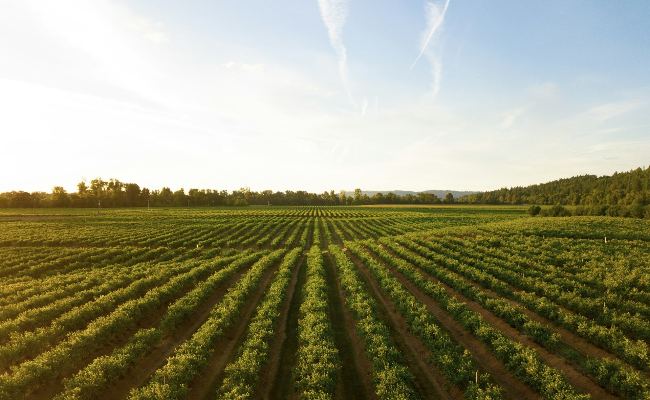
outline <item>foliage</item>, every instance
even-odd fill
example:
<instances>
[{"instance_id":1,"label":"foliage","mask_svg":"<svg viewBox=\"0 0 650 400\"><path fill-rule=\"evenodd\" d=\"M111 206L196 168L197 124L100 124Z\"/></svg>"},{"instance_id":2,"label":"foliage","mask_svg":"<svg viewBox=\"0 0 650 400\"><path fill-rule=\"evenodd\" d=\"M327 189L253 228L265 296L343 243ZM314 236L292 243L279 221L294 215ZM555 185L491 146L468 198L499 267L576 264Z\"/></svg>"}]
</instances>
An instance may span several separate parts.
<instances>
[{"instance_id":1,"label":"foliage","mask_svg":"<svg viewBox=\"0 0 650 400\"><path fill-rule=\"evenodd\" d=\"M271 378L266 368L274 344L283 344L279 323L298 353L289 356L291 375L275 384L292 383L283 393L297 397L330 398L339 396L346 380L338 381L342 359L333 327L343 322L329 304L337 295L345 308L345 329L355 329L353 348L363 365L369 366L369 388L379 398L409 399L423 396L421 382L413 378L424 362L455 398L461 390L467 399L496 399L509 390L494 383L502 380L483 369L486 353L467 350L465 340L446 331L449 322L481 342L512 375L547 398L584 398L571 385L578 373L619 398L650 399L650 250L650 226L644 219L621 219L585 216L569 218L527 217L524 206L444 206L430 207L279 207L101 210L0 210L0 385L0 399L34 398L93 399L129 390L131 398L184 398L197 383L214 388L222 398L254 398L260 396L260 377ZM228 359L215 370L208 370L226 344ZM78 187L81 193L108 191L108 186L94 184ZM413 370L413 342L424 352ZM298 277L295 295L289 298L289 286ZM550 356L564 362L551 369ZM407 329L408 343L396 336ZM159 367L151 373L146 367L152 363Z\"/></svg>"},{"instance_id":2,"label":"foliage","mask_svg":"<svg viewBox=\"0 0 650 400\"><path fill-rule=\"evenodd\" d=\"M523 187L504 188L497 190L478 193L462 197L460 201L465 203L484 204L532 204L555 205L567 205L580 206L574 211L578 215L595 215L624 216L641 218L649 216L650 204L650 166L639 168L626 172L615 173L611 176L584 175Z\"/></svg>"},{"instance_id":3,"label":"foliage","mask_svg":"<svg viewBox=\"0 0 650 400\"><path fill-rule=\"evenodd\" d=\"M303 399L320 399L333 398L337 371L340 366L338 351L334 343L332 328L329 318L327 294L327 285L321 250L313 245L308 252L307 259L306 281L303 290L304 294L300 307L300 315L298 325L298 346L297 363L295 369L296 385Z\"/></svg>"},{"instance_id":4,"label":"foliage","mask_svg":"<svg viewBox=\"0 0 650 400\"><path fill-rule=\"evenodd\" d=\"M217 399L248 399L254 397L256 386L258 382L262 366L267 362L270 345L274 332L275 324L280 314L279 310L282 303L285 299L287 289L291 280L292 272L296 267L297 261L301 253L301 248L295 248L286 255L266 295L256 310L255 315L248 326L248 333L234 361L228 364L225 369L223 382L218 390Z\"/></svg>"}]
</instances>

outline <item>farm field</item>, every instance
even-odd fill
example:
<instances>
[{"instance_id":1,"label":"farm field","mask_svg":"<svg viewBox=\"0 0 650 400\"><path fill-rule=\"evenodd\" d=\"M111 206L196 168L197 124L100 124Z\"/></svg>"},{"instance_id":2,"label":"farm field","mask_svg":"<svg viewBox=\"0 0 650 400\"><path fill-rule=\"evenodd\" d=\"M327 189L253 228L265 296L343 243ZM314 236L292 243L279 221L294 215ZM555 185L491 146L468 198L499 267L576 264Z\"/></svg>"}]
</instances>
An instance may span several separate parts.
<instances>
[{"instance_id":1,"label":"farm field","mask_svg":"<svg viewBox=\"0 0 650 400\"><path fill-rule=\"evenodd\" d=\"M157 209L24 209L0 211L0 399L589 399L650 399L650 220L604 217L529 218L523 206L402 206L398 207L276 207Z\"/></svg>"}]
</instances>

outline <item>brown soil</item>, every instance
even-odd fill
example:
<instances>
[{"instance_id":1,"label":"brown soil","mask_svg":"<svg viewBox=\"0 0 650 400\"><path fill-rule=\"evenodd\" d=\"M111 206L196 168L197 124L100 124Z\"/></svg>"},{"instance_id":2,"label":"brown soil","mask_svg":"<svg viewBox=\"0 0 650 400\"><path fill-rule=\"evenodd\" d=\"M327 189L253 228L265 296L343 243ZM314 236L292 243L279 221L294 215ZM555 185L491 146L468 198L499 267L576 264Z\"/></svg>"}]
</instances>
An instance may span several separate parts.
<instances>
[{"instance_id":1,"label":"brown soil","mask_svg":"<svg viewBox=\"0 0 650 400\"><path fill-rule=\"evenodd\" d=\"M528 309L522 304L508 298L502 297L506 301L515 306L519 306L523 313L527 315L530 319L551 327L553 331L559 334L562 341L585 356L595 358L601 358L620 359L615 354L611 353L606 350L601 348L552 321L545 318ZM650 379L650 372L638 370L640 373L645 375L646 378ZM491 295L499 296L497 294L486 289L483 289Z\"/></svg>"},{"instance_id":2,"label":"brown soil","mask_svg":"<svg viewBox=\"0 0 650 400\"><path fill-rule=\"evenodd\" d=\"M298 261L292 272L292 277L286 295L284 302L280 311L280 315L275 327L276 333L269 351L269 361L260 372L260 379L258 385L258 391L259 397L266 400L272 398L272 394L274 385L282 380L281 371L289 375L291 371L282 371L283 353L285 349L291 347L291 343L295 343L295 338L296 330L292 331L289 326L290 312L300 274L305 262L304 254ZM293 333L294 337L290 338Z\"/></svg>"},{"instance_id":3,"label":"brown soil","mask_svg":"<svg viewBox=\"0 0 650 400\"><path fill-rule=\"evenodd\" d=\"M362 278L378 306L379 315L389 327L394 342L401 351L408 367L415 379L415 385L422 398L438 398L447 400L464 398L460 389L450 384L438 370L427 361L433 358L427 347L414 335L409 331L406 319L399 313L391 300L385 295L377 282L367 268L359 259L348 253L348 255L358 269Z\"/></svg>"},{"instance_id":4,"label":"brown soil","mask_svg":"<svg viewBox=\"0 0 650 400\"><path fill-rule=\"evenodd\" d=\"M191 290L194 286L188 285L180 294L150 314L143 317L134 328L125 330L111 337L110 341L97 350L89 352L84 355L84 361L75 363L74 369L61 369L53 382L41 382L39 387L29 394L27 398L32 399L50 399L57 393L63 390L63 383L64 379L70 376L85 366L94 359L101 356L110 354L116 348L125 345L131 337L137 330L149 328L156 326L162 318L167 309L167 306L177 299L181 297Z\"/></svg>"},{"instance_id":5,"label":"brown soil","mask_svg":"<svg viewBox=\"0 0 650 400\"><path fill-rule=\"evenodd\" d=\"M552 328L554 332L558 333L564 343L580 352L585 356L599 358L611 358L618 359L618 356L594 344L563 327L557 323L546 318L527 308L526 305L515 300L501 295L480 283L458 274L463 280L481 288L482 291L488 295L495 298L501 298L519 309L531 319ZM514 292L522 290L513 286L507 282L499 279L498 277L494 277ZM555 304L561 309L572 314L574 312L562 306ZM646 371L639 371L647 377L650 377L650 373ZM427 272L421 271L425 274Z\"/></svg>"},{"instance_id":6,"label":"brown soil","mask_svg":"<svg viewBox=\"0 0 650 400\"><path fill-rule=\"evenodd\" d=\"M299 311L302 294L302 290L306 278L305 259L304 255L300 262L296 283L293 294L290 298L284 329L286 333L286 338L282 344L279 357L279 364L273 380L265 384L268 386L260 385L260 391L263 399L282 400L295 398L293 369L296 363L296 359L298 343L298 329Z\"/></svg>"},{"instance_id":7,"label":"brown soil","mask_svg":"<svg viewBox=\"0 0 650 400\"><path fill-rule=\"evenodd\" d=\"M444 329L460 344L465 348L470 351L479 367L483 370L490 373L496 383L498 383L504 390L504 397L511 399L530 399L539 398L539 396L535 391L509 372L501 361L497 359L487 346L478 339L469 333L449 314L444 310L431 298L424 293L415 285L400 273L391 269L394 275L419 301L423 303Z\"/></svg>"},{"instance_id":8,"label":"brown soil","mask_svg":"<svg viewBox=\"0 0 650 400\"><path fill-rule=\"evenodd\" d=\"M340 238L336 232L333 228L333 222L330 220L325 219L327 220L323 220L324 224L327 224L327 228L330 232L332 237L332 241L338 244L342 244L343 242L343 238Z\"/></svg>"},{"instance_id":9,"label":"brown soil","mask_svg":"<svg viewBox=\"0 0 650 400\"><path fill-rule=\"evenodd\" d=\"M122 399L126 397L131 389L142 386L155 371L163 365L168 357L178 345L190 338L193 333L207 320L211 310L223 297L227 291L233 284L239 280L246 270L245 266L228 279L220 284L212 295L193 313L192 317L178 327L174 333L166 337L156 346L154 350L141 359L134 365L129 370L128 374L119 380L113 383L104 393L106 399Z\"/></svg>"},{"instance_id":10,"label":"brown soil","mask_svg":"<svg viewBox=\"0 0 650 400\"><path fill-rule=\"evenodd\" d=\"M593 380L581 372L567 360L560 356L549 351L524 334L523 334L503 320L482 307L479 303L469 299L449 286L433 277L428 275L425 271L421 271L423 276L435 283L442 285L448 294L465 303L469 309L479 314L489 324L511 339L529 347L534 349L544 361L550 366L562 372L569 382L579 390L589 394L595 399L612 399L617 398L610 394Z\"/></svg>"},{"instance_id":11,"label":"brown soil","mask_svg":"<svg viewBox=\"0 0 650 400\"><path fill-rule=\"evenodd\" d=\"M334 336L341 361L340 375L338 381L341 387L336 394L336 398L343 399L376 399L372 382L372 366L365 354L363 340L357 335L355 322L351 313L344 304L345 295L340 285L331 257L328 253L324 260L326 267L328 283L328 292L330 308L330 316L334 332Z\"/></svg>"},{"instance_id":12,"label":"brown soil","mask_svg":"<svg viewBox=\"0 0 650 400\"><path fill-rule=\"evenodd\" d=\"M531 314L530 317L539 321L553 326L564 339L565 333L567 338L567 343L575 341L575 348L584 354L599 357L618 358L617 356L579 336L569 331L555 323L537 314L533 311L527 309L525 305L519 303L515 300L510 299L491 291L489 288L485 287L480 283L476 282L482 288L497 297L501 297L507 300L513 304L519 304L526 312ZM515 293L525 290L508 282L491 273L488 273L495 279L499 281ZM581 315L580 313L570 309L552 299L549 299L561 310L567 313ZM650 376L650 372L646 371L642 371L646 376ZM459 251L453 250L452 256ZM650 340L645 342L650 346ZM475 265L471 267L477 268ZM468 256L462 253L463 256Z\"/></svg>"},{"instance_id":13,"label":"brown soil","mask_svg":"<svg viewBox=\"0 0 650 400\"><path fill-rule=\"evenodd\" d=\"M320 243L320 247L323 249L327 249L330 243L325 232L326 228L327 229L325 225L325 221L321 219L320 230L319 228Z\"/></svg>"},{"instance_id":14,"label":"brown soil","mask_svg":"<svg viewBox=\"0 0 650 400\"><path fill-rule=\"evenodd\" d=\"M273 267L266 270L261 280L257 289L248 298L245 305L241 308L238 319L236 324L225 331L221 339L216 342L213 347L220 350L214 352L208 364L204 369L202 374L198 375L190 385L190 389L186 398L191 400L195 399L214 398L210 395L215 393L221 381L223 372L229 361L236 355L236 351L245 338L248 326L258 304L263 297L271 283L276 271L278 270L281 260Z\"/></svg>"},{"instance_id":15,"label":"brown soil","mask_svg":"<svg viewBox=\"0 0 650 400\"><path fill-rule=\"evenodd\" d=\"M344 237L342 237L337 234L339 233L334 230L332 230L333 234L339 238L340 243L341 243L346 240L352 240L353 238L348 231L341 228L342 224L343 223L336 224L333 222L341 222L339 221L331 220L333 221L330 221L333 227L336 226L338 227L340 232L343 236Z\"/></svg>"}]
</instances>

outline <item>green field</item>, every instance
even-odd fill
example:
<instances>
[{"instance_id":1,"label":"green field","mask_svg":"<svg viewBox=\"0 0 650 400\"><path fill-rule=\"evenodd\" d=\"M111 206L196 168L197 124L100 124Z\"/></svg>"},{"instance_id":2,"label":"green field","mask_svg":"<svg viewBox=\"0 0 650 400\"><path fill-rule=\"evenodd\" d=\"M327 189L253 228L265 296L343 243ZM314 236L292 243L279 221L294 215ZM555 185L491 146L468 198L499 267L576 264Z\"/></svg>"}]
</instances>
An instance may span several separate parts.
<instances>
[{"instance_id":1,"label":"green field","mask_svg":"<svg viewBox=\"0 0 650 400\"><path fill-rule=\"evenodd\" d=\"M603 217L529 218L525 206L375 206L371 207L280 207L139 209L0 209L0 399L453 399L472 398L495 399L650 398L650 220Z\"/></svg>"}]
</instances>

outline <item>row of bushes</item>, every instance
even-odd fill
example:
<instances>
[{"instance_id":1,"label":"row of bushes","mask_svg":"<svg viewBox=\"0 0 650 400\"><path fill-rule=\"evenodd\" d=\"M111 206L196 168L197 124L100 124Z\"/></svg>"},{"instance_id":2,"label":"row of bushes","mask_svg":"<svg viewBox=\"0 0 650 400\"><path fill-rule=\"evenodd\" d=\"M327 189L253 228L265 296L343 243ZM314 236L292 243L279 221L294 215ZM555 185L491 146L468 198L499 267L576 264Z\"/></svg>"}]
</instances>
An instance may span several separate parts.
<instances>
[{"instance_id":1,"label":"row of bushes","mask_svg":"<svg viewBox=\"0 0 650 400\"><path fill-rule=\"evenodd\" d=\"M414 388L414 378L406 366L402 355L391 339L389 328L378 316L377 305L368 292L351 261L337 245L330 245L329 250L335 260L341 286L345 294L345 301L355 318L356 331L363 340L365 351L372 364L372 372L376 395L379 399L394 400L405 400L417 398Z\"/></svg>"},{"instance_id":2,"label":"row of bushes","mask_svg":"<svg viewBox=\"0 0 650 400\"><path fill-rule=\"evenodd\" d=\"M600 313L600 318L583 315L585 298L561 289L538 278L530 278L524 275L522 269L516 264L503 261L499 262L484 256L477 263L478 255L471 253L467 256L457 253L453 253L436 243L413 238L413 241L399 241L401 243L425 257L434 259L439 254L454 255L453 264L447 267L468 278L490 288L501 295L518 301L539 314L561 325L597 345L607 349L631 364L645 370L649 370L649 351L645 340L630 340L635 337L643 337L648 328L644 320L628 313L620 314L616 320L612 320L611 314ZM620 323L624 320L628 321L625 327Z\"/></svg>"},{"instance_id":3,"label":"row of bushes","mask_svg":"<svg viewBox=\"0 0 650 400\"><path fill-rule=\"evenodd\" d=\"M400 256L459 291L507 322L512 326L531 337L534 341L551 351L570 349L563 352L571 358L586 372L590 374L602 385L608 388L612 392L624 397L639 398L649 394L648 384L643 380L639 372L620 362L605 358L593 358L587 357L577 352L561 341L559 335L548 327L530 319L523 312L520 307L514 307L503 298L493 298L488 296L477 286L461 278L456 274L450 271L450 264L457 262L442 256L433 258L429 256L425 258L418 254L389 239L381 239L383 243Z\"/></svg>"},{"instance_id":4,"label":"row of bushes","mask_svg":"<svg viewBox=\"0 0 650 400\"><path fill-rule=\"evenodd\" d=\"M206 265L200 265L186 272L173 277L165 283L148 291L144 294L125 302L108 314L95 319L83 329L74 331L84 325L76 320L70 321L71 325L60 326L56 332L57 336L73 331L63 341L32 359L12 367L11 373L6 373L0 376L0 399L8 399L27 398L31 392L50 383L60 374L71 369L93 352L106 345L116 333L134 329L140 320L155 310L165 306L198 280L204 278L211 268ZM161 275L167 273L162 268ZM26 349L30 352L33 347Z\"/></svg>"},{"instance_id":5,"label":"row of bushes","mask_svg":"<svg viewBox=\"0 0 650 400\"><path fill-rule=\"evenodd\" d=\"M334 334L329 314L327 290L328 286L325 275L325 269L320 248L316 246L312 246L307 255L306 281L303 288L303 293L298 324L298 339L297 362L295 369L296 386L302 399L328 399L333 398L336 384L336 375L341 365L337 347L334 342Z\"/></svg>"},{"instance_id":6,"label":"row of bushes","mask_svg":"<svg viewBox=\"0 0 650 400\"><path fill-rule=\"evenodd\" d=\"M172 399L180 399L186 396L191 382L196 378L207 364L215 350L214 344L240 316L240 312L246 301L259 286L266 270L278 260L286 251L282 249L273 252L263 257L252 266L248 271L235 285L230 288L222 300L211 310L207 320L201 326L190 338L175 349L173 353L167 360L166 364L157 370L145 386L132 390L129 395L129 399L133 400Z\"/></svg>"},{"instance_id":7,"label":"row of bushes","mask_svg":"<svg viewBox=\"0 0 650 400\"><path fill-rule=\"evenodd\" d=\"M265 253L246 254L240 258L228 257L220 259L215 263L209 263L212 270L217 270L211 276L197 285L190 291L169 306L158 327L139 330L130 338L126 345L116 348L112 353L98 357L74 375L64 381L64 391L58 395L55 400L90 400L101 396L108 386L112 384L118 379L126 375L128 370L138 359L151 351L166 336L172 334L176 327L184 321L212 292L216 286L231 276L238 270L260 258Z\"/></svg>"},{"instance_id":8,"label":"row of bushes","mask_svg":"<svg viewBox=\"0 0 650 400\"><path fill-rule=\"evenodd\" d=\"M376 261L374 257L358 242L345 242L345 245L350 252L361 260L406 320L408 329L421 340L431 353L431 361L447 379L458 387L465 390L465 397L469 399L501 399L502 388L494 384L490 376L487 372L478 373L478 367L469 351L459 344L439 325L437 321L424 305L411 293L404 287L388 268Z\"/></svg>"},{"instance_id":9,"label":"row of bushes","mask_svg":"<svg viewBox=\"0 0 650 400\"><path fill-rule=\"evenodd\" d=\"M541 216L561 217L568 216L588 216L586 215L597 216L626 217L631 218L643 218L650 219L650 206L644 206L636 203L628 206L614 205L575 206L571 209L561 205L556 205L549 207L542 207L538 205L531 205L528 209L529 215L534 216L540 215Z\"/></svg>"},{"instance_id":10,"label":"row of bushes","mask_svg":"<svg viewBox=\"0 0 650 400\"><path fill-rule=\"evenodd\" d=\"M280 308L285 300L294 269L302 252L302 248L295 248L286 255L270 287L261 303L257 307L248 329L248 333L235 358L226 366L223 381L218 391L217 398L225 400L232 399L238 399L242 400L253 398L260 376L260 370L267 363L272 340L274 336L276 323L280 316Z\"/></svg>"},{"instance_id":11,"label":"row of bushes","mask_svg":"<svg viewBox=\"0 0 650 400\"><path fill-rule=\"evenodd\" d=\"M584 400L591 397L580 393L573 387L559 371L547 365L539 356L535 350L510 339L489 323L478 313L470 309L467 305L448 294L441 284L428 280L415 268L409 263L400 258L396 258L374 243L369 241L364 243L376 254L380 254L382 259L402 274L417 287L432 298L457 321L474 336L486 344L498 359L503 361L506 368L536 390L546 399L579 399Z\"/></svg>"}]
</instances>

